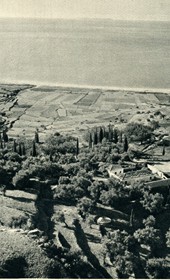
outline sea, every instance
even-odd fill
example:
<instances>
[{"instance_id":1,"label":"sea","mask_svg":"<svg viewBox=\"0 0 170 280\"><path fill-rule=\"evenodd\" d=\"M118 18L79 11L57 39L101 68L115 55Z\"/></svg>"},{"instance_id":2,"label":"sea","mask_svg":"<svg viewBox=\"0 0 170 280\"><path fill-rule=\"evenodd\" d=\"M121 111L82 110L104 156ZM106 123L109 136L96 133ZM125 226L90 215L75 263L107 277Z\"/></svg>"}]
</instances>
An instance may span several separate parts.
<instances>
[{"instance_id":1,"label":"sea","mask_svg":"<svg viewBox=\"0 0 170 280\"><path fill-rule=\"evenodd\" d=\"M120 88L165 89L170 89L170 22L120 21L94 19L73 20L53 19L5 19L0 19L0 83L8 82L9 83L28 83L50 85L69 85Z\"/></svg>"}]
</instances>

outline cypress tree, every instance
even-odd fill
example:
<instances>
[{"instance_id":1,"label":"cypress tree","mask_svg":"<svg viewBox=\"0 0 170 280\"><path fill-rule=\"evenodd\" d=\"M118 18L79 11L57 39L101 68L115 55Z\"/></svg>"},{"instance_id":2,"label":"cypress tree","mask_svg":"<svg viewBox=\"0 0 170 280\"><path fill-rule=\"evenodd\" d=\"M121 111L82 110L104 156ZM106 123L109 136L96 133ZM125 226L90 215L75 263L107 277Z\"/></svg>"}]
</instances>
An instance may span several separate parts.
<instances>
[{"instance_id":1,"label":"cypress tree","mask_svg":"<svg viewBox=\"0 0 170 280\"><path fill-rule=\"evenodd\" d=\"M0 148L3 149L4 148L3 145L2 139L0 139Z\"/></svg>"},{"instance_id":2,"label":"cypress tree","mask_svg":"<svg viewBox=\"0 0 170 280\"><path fill-rule=\"evenodd\" d=\"M34 137L35 143L39 143L39 135L37 129L35 132L35 139Z\"/></svg>"},{"instance_id":3,"label":"cypress tree","mask_svg":"<svg viewBox=\"0 0 170 280\"><path fill-rule=\"evenodd\" d=\"M99 129L99 137L98 137L100 144L102 141L104 136L103 135L103 130L101 126Z\"/></svg>"},{"instance_id":4,"label":"cypress tree","mask_svg":"<svg viewBox=\"0 0 170 280\"><path fill-rule=\"evenodd\" d=\"M33 141L32 152L32 156L35 157L36 157L37 153L36 150L36 146L35 141Z\"/></svg>"},{"instance_id":5,"label":"cypress tree","mask_svg":"<svg viewBox=\"0 0 170 280\"><path fill-rule=\"evenodd\" d=\"M22 147L22 155L26 155L26 153L25 144L23 142Z\"/></svg>"},{"instance_id":6,"label":"cypress tree","mask_svg":"<svg viewBox=\"0 0 170 280\"><path fill-rule=\"evenodd\" d=\"M127 152L128 150L128 141L126 136L125 135L124 142L124 152Z\"/></svg>"},{"instance_id":7,"label":"cypress tree","mask_svg":"<svg viewBox=\"0 0 170 280\"><path fill-rule=\"evenodd\" d=\"M5 130L3 130L3 138L4 142L8 142L8 136Z\"/></svg>"},{"instance_id":8,"label":"cypress tree","mask_svg":"<svg viewBox=\"0 0 170 280\"><path fill-rule=\"evenodd\" d=\"M109 126L109 130L108 137L109 141L112 141L113 139L113 129L110 123Z\"/></svg>"},{"instance_id":9,"label":"cypress tree","mask_svg":"<svg viewBox=\"0 0 170 280\"><path fill-rule=\"evenodd\" d=\"M163 145L162 155L164 156L165 154L165 145Z\"/></svg>"},{"instance_id":10,"label":"cypress tree","mask_svg":"<svg viewBox=\"0 0 170 280\"><path fill-rule=\"evenodd\" d=\"M106 138L106 134L105 127L103 127L103 138Z\"/></svg>"},{"instance_id":11,"label":"cypress tree","mask_svg":"<svg viewBox=\"0 0 170 280\"><path fill-rule=\"evenodd\" d=\"M50 154L49 158L51 162L53 161L53 157L51 151Z\"/></svg>"},{"instance_id":12,"label":"cypress tree","mask_svg":"<svg viewBox=\"0 0 170 280\"><path fill-rule=\"evenodd\" d=\"M80 154L79 153L79 139L77 137L76 146L76 155Z\"/></svg>"},{"instance_id":13,"label":"cypress tree","mask_svg":"<svg viewBox=\"0 0 170 280\"><path fill-rule=\"evenodd\" d=\"M119 137L119 142L122 143L122 132L120 130Z\"/></svg>"},{"instance_id":14,"label":"cypress tree","mask_svg":"<svg viewBox=\"0 0 170 280\"><path fill-rule=\"evenodd\" d=\"M14 138L13 145L13 152L17 153L15 152L17 152L16 143L15 139Z\"/></svg>"},{"instance_id":15,"label":"cypress tree","mask_svg":"<svg viewBox=\"0 0 170 280\"><path fill-rule=\"evenodd\" d=\"M22 148L21 143L19 143L18 150L19 155L22 156Z\"/></svg>"},{"instance_id":16,"label":"cypress tree","mask_svg":"<svg viewBox=\"0 0 170 280\"><path fill-rule=\"evenodd\" d=\"M93 137L93 141L94 145L97 145L98 142L97 131L95 131Z\"/></svg>"},{"instance_id":17,"label":"cypress tree","mask_svg":"<svg viewBox=\"0 0 170 280\"><path fill-rule=\"evenodd\" d=\"M114 129L113 138L114 136L114 143L117 143L118 141L118 136L117 131L118 130Z\"/></svg>"},{"instance_id":18,"label":"cypress tree","mask_svg":"<svg viewBox=\"0 0 170 280\"><path fill-rule=\"evenodd\" d=\"M92 146L92 136L90 131L89 138L89 147L91 150Z\"/></svg>"}]
</instances>

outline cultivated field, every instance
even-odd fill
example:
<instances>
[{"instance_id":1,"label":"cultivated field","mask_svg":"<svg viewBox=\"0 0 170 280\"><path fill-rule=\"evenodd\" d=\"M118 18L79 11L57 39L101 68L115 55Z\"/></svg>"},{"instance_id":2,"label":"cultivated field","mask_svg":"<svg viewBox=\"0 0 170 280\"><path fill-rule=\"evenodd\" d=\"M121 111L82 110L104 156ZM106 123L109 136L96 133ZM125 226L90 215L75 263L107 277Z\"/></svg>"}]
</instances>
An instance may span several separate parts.
<instances>
[{"instance_id":1,"label":"cultivated field","mask_svg":"<svg viewBox=\"0 0 170 280\"><path fill-rule=\"evenodd\" d=\"M17 102L12 105L11 102L6 102L5 107L3 102L3 108L6 112L6 116L9 129L9 136L14 137L25 135L26 136L32 138L36 129L38 129L42 142L47 134L57 131L64 133L69 133L76 136L81 135L83 131L94 126L107 125L111 122L118 126L124 127L128 121L140 121L147 123L148 119L153 117L154 112L157 110L162 110L168 117L170 109L169 105L170 95L166 93L155 93L126 91L106 90L78 88L46 87L40 86L42 87L34 87L21 90L16 97ZM166 123L168 127L167 129L170 130L168 121Z\"/></svg>"}]
</instances>

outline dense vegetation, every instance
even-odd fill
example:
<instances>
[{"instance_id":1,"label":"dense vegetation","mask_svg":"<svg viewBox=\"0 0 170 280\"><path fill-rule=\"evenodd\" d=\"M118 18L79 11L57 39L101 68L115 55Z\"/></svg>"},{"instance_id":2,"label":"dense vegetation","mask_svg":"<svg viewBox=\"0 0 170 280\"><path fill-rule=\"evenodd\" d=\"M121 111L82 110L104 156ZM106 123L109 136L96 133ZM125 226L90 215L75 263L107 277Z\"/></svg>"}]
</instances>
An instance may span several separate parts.
<instances>
[{"instance_id":1,"label":"dense vegetation","mask_svg":"<svg viewBox=\"0 0 170 280\"><path fill-rule=\"evenodd\" d=\"M22 260L23 264L16 277L55 277L89 278L89 274L82 274L83 268L90 272L93 277L104 277L105 273L93 259L91 255L87 253L87 260L78 252L74 252L68 246L67 250L55 247L49 231L54 230L52 223L58 221L69 227L63 213L55 214L55 221L51 219L53 213L52 203L47 208L44 201L49 200L55 204L59 204L75 206L78 214L76 223L73 216L73 229L83 237L83 231L80 221L87 222L91 228L102 214L102 209L113 220L109 226L99 226L103 251L104 267L109 257L110 263L116 268L117 276L124 279L133 275L138 278L152 278L169 277L168 257L170 244L169 224L160 223L161 218L166 214L170 215L170 209L169 189L161 193L152 191L142 183L138 184L133 184L129 187L114 178L108 178L108 167L113 164L124 164L132 161L135 153L129 146L132 141L148 142L154 139L153 131L149 130L146 126L132 124L127 126L126 132L116 130L111 124L107 127L97 127L86 133L85 138L87 144L80 146L79 140L69 136L64 136L57 133L48 137L42 144L37 130L32 142L21 137L14 141L9 139L6 131L1 135L0 164L0 183L2 193L5 197L7 190L19 190L36 193L37 197L35 203L37 211L31 218L31 224L27 223L30 216L23 213L16 213L15 217L10 216L11 222L5 221L1 216L1 223L9 227L22 228L27 231L38 226L38 220L47 219L48 226L41 229L43 235L49 237L45 248L37 249L24 237L19 241L17 234L13 243L11 235L2 233L1 270L2 277L11 277L14 270L14 266L18 267L18 262ZM113 219L118 214L124 218ZM89 251L88 245L81 250ZM37 264L37 259L41 257L41 263ZM138 163L135 169L141 168ZM12 243L13 250L9 250Z\"/></svg>"}]
</instances>

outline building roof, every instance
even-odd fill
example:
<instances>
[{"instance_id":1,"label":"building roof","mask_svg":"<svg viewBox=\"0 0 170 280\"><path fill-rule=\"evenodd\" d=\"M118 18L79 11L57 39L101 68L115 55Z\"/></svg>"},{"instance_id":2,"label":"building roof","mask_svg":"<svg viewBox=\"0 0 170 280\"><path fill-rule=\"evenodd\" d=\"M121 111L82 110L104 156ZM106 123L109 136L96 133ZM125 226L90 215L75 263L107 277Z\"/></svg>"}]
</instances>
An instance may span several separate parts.
<instances>
[{"instance_id":1,"label":"building roof","mask_svg":"<svg viewBox=\"0 0 170 280\"><path fill-rule=\"evenodd\" d=\"M170 162L163 162L161 163L152 165L155 167L160 171L164 173L170 173Z\"/></svg>"},{"instance_id":2,"label":"building roof","mask_svg":"<svg viewBox=\"0 0 170 280\"><path fill-rule=\"evenodd\" d=\"M135 178L135 177L139 178L152 175L152 173L146 168L144 169L139 170L131 171L124 173L123 177L124 179L127 178L133 178L131 177Z\"/></svg>"},{"instance_id":3,"label":"building roof","mask_svg":"<svg viewBox=\"0 0 170 280\"><path fill-rule=\"evenodd\" d=\"M117 164L111 164L110 166L109 164L108 170L113 171L111 170L123 169L123 167L121 165Z\"/></svg>"}]
</instances>

